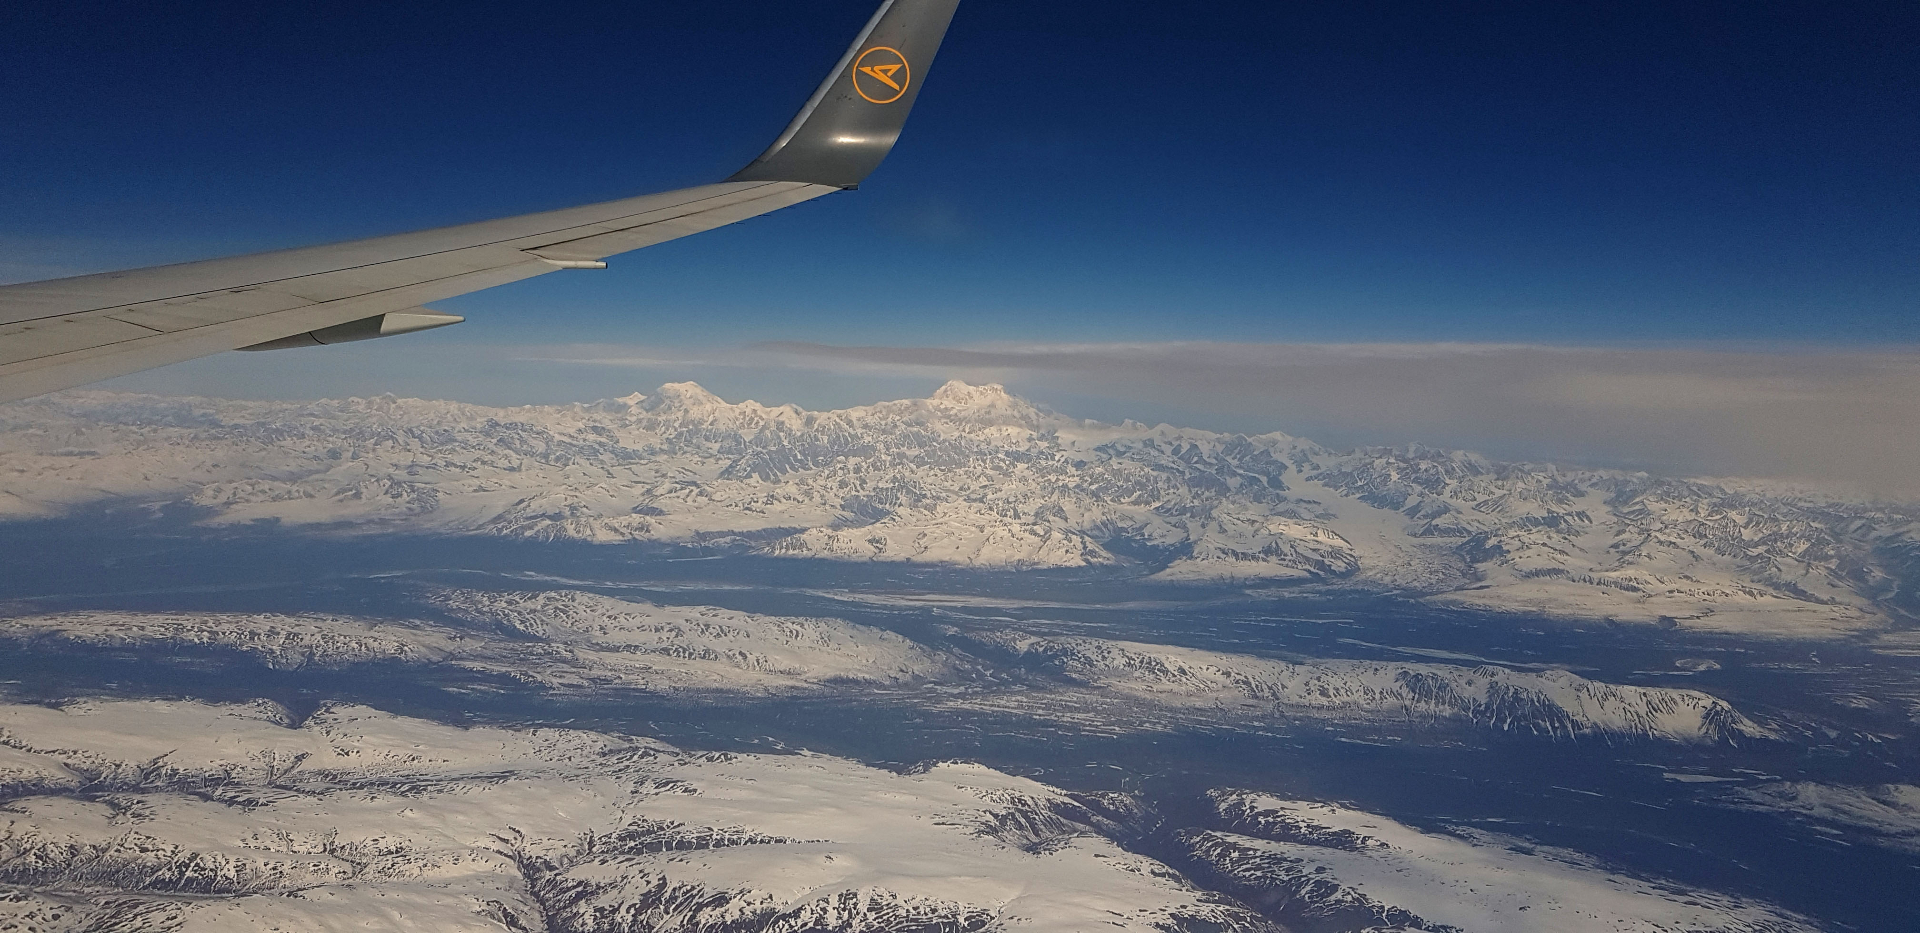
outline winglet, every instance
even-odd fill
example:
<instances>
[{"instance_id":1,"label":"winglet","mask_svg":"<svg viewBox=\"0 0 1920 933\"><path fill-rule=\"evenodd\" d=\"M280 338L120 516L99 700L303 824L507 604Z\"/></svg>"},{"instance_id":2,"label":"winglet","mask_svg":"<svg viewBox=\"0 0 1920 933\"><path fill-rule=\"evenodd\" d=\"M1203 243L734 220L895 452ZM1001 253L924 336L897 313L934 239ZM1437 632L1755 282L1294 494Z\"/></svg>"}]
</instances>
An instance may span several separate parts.
<instances>
[{"instance_id":1,"label":"winglet","mask_svg":"<svg viewBox=\"0 0 1920 933\"><path fill-rule=\"evenodd\" d=\"M836 67L771 147L728 181L785 181L853 188L882 162L894 145L945 34L959 0L885 0Z\"/></svg>"}]
</instances>

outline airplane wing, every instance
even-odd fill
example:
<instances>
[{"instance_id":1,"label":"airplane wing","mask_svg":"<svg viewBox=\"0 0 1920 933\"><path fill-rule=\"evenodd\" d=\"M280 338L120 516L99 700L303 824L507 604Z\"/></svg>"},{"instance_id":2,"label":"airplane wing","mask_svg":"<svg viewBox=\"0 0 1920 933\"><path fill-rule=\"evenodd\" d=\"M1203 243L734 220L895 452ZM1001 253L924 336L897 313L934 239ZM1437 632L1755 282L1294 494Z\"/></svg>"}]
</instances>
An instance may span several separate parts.
<instances>
[{"instance_id":1,"label":"airplane wing","mask_svg":"<svg viewBox=\"0 0 1920 933\"><path fill-rule=\"evenodd\" d=\"M420 307L431 302L564 269L604 268L606 257L740 221L858 185L892 149L959 0L885 0L841 60L773 145L745 169L716 184L543 213L321 246L0 287L0 403L228 350L309 346L391 335L459 322L460 318Z\"/></svg>"}]
</instances>

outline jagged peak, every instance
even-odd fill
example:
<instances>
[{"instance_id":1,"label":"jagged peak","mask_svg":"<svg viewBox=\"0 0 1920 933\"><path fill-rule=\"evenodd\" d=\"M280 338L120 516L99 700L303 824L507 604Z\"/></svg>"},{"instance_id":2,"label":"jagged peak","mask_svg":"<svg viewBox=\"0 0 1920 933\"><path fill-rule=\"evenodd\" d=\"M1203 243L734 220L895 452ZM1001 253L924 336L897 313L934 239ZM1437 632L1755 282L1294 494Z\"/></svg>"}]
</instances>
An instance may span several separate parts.
<instances>
[{"instance_id":1,"label":"jagged peak","mask_svg":"<svg viewBox=\"0 0 1920 933\"><path fill-rule=\"evenodd\" d=\"M973 385L960 380L951 380L939 388L927 401L930 407L945 414L977 418L984 417L1033 423L1045 417L1045 413L1028 401L1008 392L1003 385L995 383Z\"/></svg>"},{"instance_id":2,"label":"jagged peak","mask_svg":"<svg viewBox=\"0 0 1920 933\"><path fill-rule=\"evenodd\" d=\"M640 397L636 402L644 411L655 412L663 409L682 410L704 409L728 404L723 399L707 390L696 382L687 381L660 385L651 396Z\"/></svg>"},{"instance_id":3,"label":"jagged peak","mask_svg":"<svg viewBox=\"0 0 1920 933\"><path fill-rule=\"evenodd\" d=\"M1021 401L1007 391L1003 385L996 383L973 385L961 380L955 379L947 382L930 396L929 401L969 406L1012 401Z\"/></svg>"}]
</instances>

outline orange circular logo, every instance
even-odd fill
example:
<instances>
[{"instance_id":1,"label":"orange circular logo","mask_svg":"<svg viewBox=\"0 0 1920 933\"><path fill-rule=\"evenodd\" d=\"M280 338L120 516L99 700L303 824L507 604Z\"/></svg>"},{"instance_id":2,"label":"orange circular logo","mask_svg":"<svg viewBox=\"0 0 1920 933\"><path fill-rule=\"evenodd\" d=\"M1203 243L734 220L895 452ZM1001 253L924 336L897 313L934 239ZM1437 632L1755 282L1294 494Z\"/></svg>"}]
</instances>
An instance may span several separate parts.
<instances>
[{"instance_id":1,"label":"orange circular logo","mask_svg":"<svg viewBox=\"0 0 1920 933\"><path fill-rule=\"evenodd\" d=\"M905 94L910 82L910 67L902 54L891 47L875 46L863 51L853 64L852 80L854 88L865 100L878 104L893 103Z\"/></svg>"}]
</instances>

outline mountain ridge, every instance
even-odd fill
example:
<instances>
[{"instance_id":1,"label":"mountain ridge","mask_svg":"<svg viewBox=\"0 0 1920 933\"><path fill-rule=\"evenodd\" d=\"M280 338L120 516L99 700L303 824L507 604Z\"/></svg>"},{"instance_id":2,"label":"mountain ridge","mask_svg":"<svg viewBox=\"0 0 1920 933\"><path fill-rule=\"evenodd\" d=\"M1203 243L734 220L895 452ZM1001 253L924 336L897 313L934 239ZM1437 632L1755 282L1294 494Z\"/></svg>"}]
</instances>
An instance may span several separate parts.
<instances>
[{"instance_id":1,"label":"mountain ridge","mask_svg":"<svg viewBox=\"0 0 1920 933\"><path fill-rule=\"evenodd\" d=\"M613 543L657 542L846 561L907 562L976 569L1111 568L1161 582L1310 585L1393 593L1476 610L1780 635L1832 634L1886 627L1908 619L1895 596L1911 590L1920 507L1769 492L1751 485L1502 461L1420 445L1335 451L1299 438L1076 419L1033 404L999 386L951 381L929 396L829 411L726 401L692 382L600 402L506 408L399 398L255 402L75 392L0 407L0 518L50 517L87 502L119 497L195 504L216 524L264 520L328 530L428 532Z\"/></svg>"}]
</instances>

